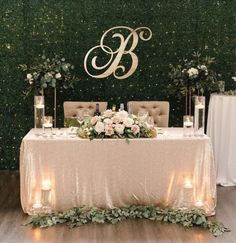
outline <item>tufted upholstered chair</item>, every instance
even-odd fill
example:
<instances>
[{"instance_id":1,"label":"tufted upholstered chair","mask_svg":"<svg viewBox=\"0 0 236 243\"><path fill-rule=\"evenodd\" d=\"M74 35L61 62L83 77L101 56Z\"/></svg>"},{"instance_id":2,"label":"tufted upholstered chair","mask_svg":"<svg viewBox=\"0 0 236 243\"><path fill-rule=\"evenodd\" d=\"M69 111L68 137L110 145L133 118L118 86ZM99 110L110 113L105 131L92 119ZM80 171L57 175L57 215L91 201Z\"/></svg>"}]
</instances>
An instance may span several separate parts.
<instances>
[{"instance_id":1,"label":"tufted upholstered chair","mask_svg":"<svg viewBox=\"0 0 236 243\"><path fill-rule=\"evenodd\" d=\"M150 113L148 114L153 117L155 125L159 127L168 127L169 119L169 102L165 101L131 101L127 103L127 105L128 109L132 109L131 110L134 115L137 115L140 109L141 110L146 110Z\"/></svg>"},{"instance_id":2,"label":"tufted upholstered chair","mask_svg":"<svg viewBox=\"0 0 236 243\"><path fill-rule=\"evenodd\" d=\"M68 101L64 102L64 118L72 118L77 116L77 111L82 109L88 109L91 116L93 116L94 113L96 109L96 104L98 103L99 105L100 112L102 112L106 110L107 108L107 102L84 102L71 101Z\"/></svg>"}]
</instances>

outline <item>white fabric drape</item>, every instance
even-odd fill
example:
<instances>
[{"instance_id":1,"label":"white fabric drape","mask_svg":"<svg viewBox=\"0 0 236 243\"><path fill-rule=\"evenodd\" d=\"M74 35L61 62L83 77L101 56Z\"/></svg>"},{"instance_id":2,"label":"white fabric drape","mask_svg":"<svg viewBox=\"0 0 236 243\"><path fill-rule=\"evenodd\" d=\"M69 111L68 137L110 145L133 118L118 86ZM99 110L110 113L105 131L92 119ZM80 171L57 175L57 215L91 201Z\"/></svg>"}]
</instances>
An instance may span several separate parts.
<instances>
[{"instance_id":1,"label":"white fabric drape","mask_svg":"<svg viewBox=\"0 0 236 243\"><path fill-rule=\"evenodd\" d=\"M232 96L220 95L212 94L210 100L208 116L207 133L212 141L215 158L217 165L217 183L223 186L236 186L236 96Z\"/></svg>"},{"instance_id":2,"label":"white fabric drape","mask_svg":"<svg viewBox=\"0 0 236 243\"><path fill-rule=\"evenodd\" d=\"M209 214L214 214L216 202L216 191L215 168L210 139L206 136L199 138L184 138L182 129L166 129L167 134L151 139L131 139L129 144L123 139L109 139L89 141L85 139L65 137L49 138L37 138L33 129L24 137L21 147L20 173L21 179L21 201L24 212L29 213L33 203L39 199L43 180L51 180L51 202L53 210L63 210L82 205L110 208L127 206L131 204L156 205L163 207L182 208L186 205L186 201L190 201L189 207L195 207L195 203L200 199L203 203L203 209ZM186 178L191 180L192 188L185 189L183 185Z\"/></svg>"}]
</instances>

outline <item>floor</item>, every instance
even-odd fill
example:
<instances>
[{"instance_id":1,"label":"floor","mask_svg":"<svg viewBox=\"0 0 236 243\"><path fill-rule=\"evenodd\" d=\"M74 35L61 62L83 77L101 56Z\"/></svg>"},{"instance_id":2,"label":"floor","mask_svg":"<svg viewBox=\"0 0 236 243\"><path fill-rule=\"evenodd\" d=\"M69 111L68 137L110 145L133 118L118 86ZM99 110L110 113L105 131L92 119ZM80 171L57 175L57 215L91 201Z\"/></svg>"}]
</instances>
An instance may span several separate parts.
<instances>
[{"instance_id":1,"label":"floor","mask_svg":"<svg viewBox=\"0 0 236 243\"><path fill-rule=\"evenodd\" d=\"M34 229L29 226L21 225L27 220L27 216L22 212L20 203L19 180L19 172L14 172L2 171L0 174L0 243L32 243L36 242L57 243L77 242L90 243L100 242L111 243L152 243L156 242L171 243L179 243L183 242L190 243L204 242L211 243L219 242L230 243L236 242L236 187L218 187L218 196L217 213L216 218L230 228L232 232L226 233L222 236L216 238L211 235L208 231L198 228L187 230L178 225L164 223L154 222L146 220L132 220L120 223L116 225L98 225L94 224L80 227L81 228L70 229L65 226L58 226L46 229Z\"/></svg>"}]
</instances>

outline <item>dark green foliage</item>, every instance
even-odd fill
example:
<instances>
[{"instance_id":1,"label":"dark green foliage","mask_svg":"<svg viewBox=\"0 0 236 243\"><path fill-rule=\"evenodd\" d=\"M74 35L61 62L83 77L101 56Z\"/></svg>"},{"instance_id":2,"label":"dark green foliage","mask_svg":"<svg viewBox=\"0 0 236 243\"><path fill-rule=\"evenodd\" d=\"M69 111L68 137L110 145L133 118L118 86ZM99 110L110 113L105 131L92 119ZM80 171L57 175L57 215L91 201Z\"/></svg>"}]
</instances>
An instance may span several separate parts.
<instances>
[{"instance_id":1,"label":"dark green foliage","mask_svg":"<svg viewBox=\"0 0 236 243\"><path fill-rule=\"evenodd\" d=\"M11 1L1 1L0 16L0 134L0 169L18 169L19 150L21 139L33 125L33 96L23 97L22 93L26 88L25 74L18 69L19 64L32 64L38 55L45 51L46 56L53 56L54 53L64 57L71 63L75 65L76 76L80 79L75 86L74 91L68 90L58 90L58 122L58 126L63 126L63 101L68 100L99 101L107 100L111 104L125 103L130 100L169 100L171 105L170 114L170 126L182 126L182 116L184 112L184 100L178 99L167 94L169 64L178 64L184 57L189 58L194 51L199 51L204 56L208 55L215 58L214 70L221 74L221 79L226 81L226 89L234 89L231 77L235 75L235 32L236 26L235 17L236 1L220 0L185 0L181 1L169 0L165 1L155 0L150 1L136 0L127 1L123 0L79 0L75 1L31 0L13 0ZM153 31L153 38L149 41L139 43L135 51L139 59L139 64L135 73L126 80L117 80L112 76L99 80L91 78L84 70L83 61L88 50L98 44L103 32L114 26L119 25L128 26L132 28L147 26ZM53 90L46 93L46 114L53 115Z\"/></svg>"}]
</instances>

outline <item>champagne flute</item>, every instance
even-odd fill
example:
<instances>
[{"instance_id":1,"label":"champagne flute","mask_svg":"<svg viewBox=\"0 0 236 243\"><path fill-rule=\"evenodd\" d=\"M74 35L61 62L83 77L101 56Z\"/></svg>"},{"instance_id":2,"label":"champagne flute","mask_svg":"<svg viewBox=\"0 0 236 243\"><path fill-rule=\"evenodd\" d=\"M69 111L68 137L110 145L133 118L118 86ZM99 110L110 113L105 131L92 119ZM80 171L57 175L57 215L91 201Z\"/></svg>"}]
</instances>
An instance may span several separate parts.
<instances>
[{"instance_id":1,"label":"champagne flute","mask_svg":"<svg viewBox=\"0 0 236 243\"><path fill-rule=\"evenodd\" d=\"M91 117L90 113L88 109L84 109L83 114L84 122L88 123Z\"/></svg>"},{"instance_id":2,"label":"champagne flute","mask_svg":"<svg viewBox=\"0 0 236 243\"><path fill-rule=\"evenodd\" d=\"M143 110L139 110L138 113L138 117L140 121L144 123L145 122L147 121L148 116L148 112L147 111L142 109Z\"/></svg>"},{"instance_id":3,"label":"champagne flute","mask_svg":"<svg viewBox=\"0 0 236 243\"><path fill-rule=\"evenodd\" d=\"M148 127L153 128L154 126L154 118L152 116L148 116L147 121L147 123Z\"/></svg>"},{"instance_id":4,"label":"champagne flute","mask_svg":"<svg viewBox=\"0 0 236 243\"><path fill-rule=\"evenodd\" d=\"M82 111L81 109L77 111L77 120L80 126L83 124L84 120L83 109Z\"/></svg>"}]
</instances>

